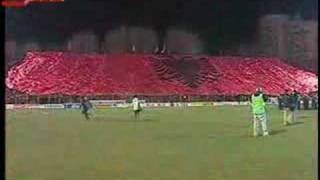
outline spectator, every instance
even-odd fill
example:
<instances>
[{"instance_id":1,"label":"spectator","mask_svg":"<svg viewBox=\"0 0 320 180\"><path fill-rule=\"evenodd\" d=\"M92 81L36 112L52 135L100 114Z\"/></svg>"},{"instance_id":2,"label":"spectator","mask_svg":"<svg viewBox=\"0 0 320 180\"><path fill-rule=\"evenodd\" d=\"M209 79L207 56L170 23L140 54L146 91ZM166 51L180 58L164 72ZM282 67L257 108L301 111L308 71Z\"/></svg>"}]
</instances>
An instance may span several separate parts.
<instances>
[{"instance_id":1,"label":"spectator","mask_svg":"<svg viewBox=\"0 0 320 180\"><path fill-rule=\"evenodd\" d=\"M159 54L159 47L156 47L154 51L153 50L153 54Z\"/></svg>"},{"instance_id":2,"label":"spectator","mask_svg":"<svg viewBox=\"0 0 320 180\"><path fill-rule=\"evenodd\" d=\"M277 97L278 101L278 104L279 110L283 110L283 106L282 97L284 95L281 95Z\"/></svg>"},{"instance_id":3,"label":"spectator","mask_svg":"<svg viewBox=\"0 0 320 180\"><path fill-rule=\"evenodd\" d=\"M135 54L136 50L135 45L131 45L131 50L130 48L131 53Z\"/></svg>"},{"instance_id":4,"label":"spectator","mask_svg":"<svg viewBox=\"0 0 320 180\"><path fill-rule=\"evenodd\" d=\"M283 124L285 125L289 125L291 122L291 115L289 107L290 107L290 98L289 91L287 90L285 90L285 95L284 93L282 97L283 105Z\"/></svg>"},{"instance_id":5,"label":"spectator","mask_svg":"<svg viewBox=\"0 0 320 180\"><path fill-rule=\"evenodd\" d=\"M316 109L318 109L318 95L317 91L315 95L316 105Z\"/></svg>"},{"instance_id":6,"label":"spectator","mask_svg":"<svg viewBox=\"0 0 320 180\"><path fill-rule=\"evenodd\" d=\"M161 52L162 56L164 54L167 54L167 52L165 44L164 44Z\"/></svg>"},{"instance_id":7,"label":"spectator","mask_svg":"<svg viewBox=\"0 0 320 180\"><path fill-rule=\"evenodd\" d=\"M303 105L305 110L308 110L309 108L309 99L307 95L305 95L302 100L303 100Z\"/></svg>"},{"instance_id":8,"label":"spectator","mask_svg":"<svg viewBox=\"0 0 320 180\"><path fill-rule=\"evenodd\" d=\"M236 98L237 101L240 106L241 100L241 96L239 95L237 95Z\"/></svg>"},{"instance_id":9,"label":"spectator","mask_svg":"<svg viewBox=\"0 0 320 180\"><path fill-rule=\"evenodd\" d=\"M296 121L298 114L298 109L299 95L297 91L295 89L291 95L291 107L292 105L291 109L293 112L293 121Z\"/></svg>"},{"instance_id":10,"label":"spectator","mask_svg":"<svg viewBox=\"0 0 320 180\"><path fill-rule=\"evenodd\" d=\"M301 108L301 97L299 96L297 107L298 110L302 109Z\"/></svg>"},{"instance_id":11,"label":"spectator","mask_svg":"<svg viewBox=\"0 0 320 180\"><path fill-rule=\"evenodd\" d=\"M317 100L315 95L313 96L312 97L312 109L317 109Z\"/></svg>"}]
</instances>

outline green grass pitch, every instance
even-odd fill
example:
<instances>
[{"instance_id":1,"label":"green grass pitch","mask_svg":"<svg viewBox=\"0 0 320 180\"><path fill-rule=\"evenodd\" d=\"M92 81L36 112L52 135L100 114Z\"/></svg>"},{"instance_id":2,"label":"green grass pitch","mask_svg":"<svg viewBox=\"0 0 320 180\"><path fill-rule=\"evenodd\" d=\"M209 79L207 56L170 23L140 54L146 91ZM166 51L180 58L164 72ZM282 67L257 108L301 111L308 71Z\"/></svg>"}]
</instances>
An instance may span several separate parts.
<instances>
[{"instance_id":1,"label":"green grass pitch","mask_svg":"<svg viewBox=\"0 0 320 180\"><path fill-rule=\"evenodd\" d=\"M282 114L276 107L270 107L268 114L271 136L254 138L252 134L249 107L223 106L219 107L169 108L145 109L142 113L141 120L136 122L133 119L133 113L128 109L113 109L97 110L95 119L87 122L78 110L8 110L6 116L6 176L8 180L312 180L316 179L316 155L317 111L300 111L299 123L286 127L282 125Z\"/></svg>"}]
</instances>

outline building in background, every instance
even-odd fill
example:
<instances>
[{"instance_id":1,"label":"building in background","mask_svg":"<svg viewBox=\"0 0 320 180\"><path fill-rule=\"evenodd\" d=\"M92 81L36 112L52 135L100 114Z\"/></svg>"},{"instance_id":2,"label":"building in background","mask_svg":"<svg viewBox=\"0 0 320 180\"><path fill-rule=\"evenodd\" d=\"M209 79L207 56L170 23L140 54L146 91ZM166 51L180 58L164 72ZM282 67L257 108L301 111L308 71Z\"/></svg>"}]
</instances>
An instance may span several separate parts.
<instances>
[{"instance_id":1,"label":"building in background","mask_svg":"<svg viewBox=\"0 0 320 180\"><path fill-rule=\"evenodd\" d=\"M184 54L198 54L203 53L203 49L204 49L202 40L201 40L197 34L192 33L177 29L173 28L172 28L167 31L167 35L165 40L166 42L167 47L167 51L171 53Z\"/></svg>"},{"instance_id":2,"label":"building in background","mask_svg":"<svg viewBox=\"0 0 320 180\"><path fill-rule=\"evenodd\" d=\"M102 52L105 53L123 53L128 52L129 45L128 38L128 28L125 26L123 26L118 29L115 29L111 31L105 33L104 40L102 44Z\"/></svg>"},{"instance_id":3,"label":"building in background","mask_svg":"<svg viewBox=\"0 0 320 180\"><path fill-rule=\"evenodd\" d=\"M288 59L294 63L298 65L302 66L308 69L315 69L315 71L317 66L318 52L318 46L317 42L318 34L317 32L318 28L318 23L314 21L305 21L298 19L294 19L288 23Z\"/></svg>"},{"instance_id":4,"label":"building in background","mask_svg":"<svg viewBox=\"0 0 320 180\"><path fill-rule=\"evenodd\" d=\"M84 31L82 32L81 32L73 34L71 38L68 42L68 48L67 48L69 51L81 53L95 53L99 52L100 47L99 45L99 41L97 37L93 32L89 31Z\"/></svg>"},{"instance_id":5,"label":"building in background","mask_svg":"<svg viewBox=\"0 0 320 180\"><path fill-rule=\"evenodd\" d=\"M161 51L161 48L169 53L184 54L200 54L204 52L204 43L197 34L183 30L180 28L168 28L164 42L163 47L158 47L159 40L157 35L154 30L142 27L134 27L122 26L117 29L106 32L104 38L99 38L93 31L84 31L75 33L64 43L51 42L39 43L35 41L23 42L19 42L13 39L7 40L5 44L5 49L6 67L13 65L24 56L27 51L34 50L57 51L63 51L67 50L72 52L85 53L129 53L134 46L136 53L151 53L158 49L157 51ZM318 58L318 21L306 21L298 17L292 17L285 15L266 15L260 18L258 29L258 37L254 42L248 43L241 43L233 48L225 49L221 49L221 55L259 56L276 57L281 58L290 64L317 72Z\"/></svg>"},{"instance_id":6,"label":"building in background","mask_svg":"<svg viewBox=\"0 0 320 180\"><path fill-rule=\"evenodd\" d=\"M259 28L259 42L258 42L260 50L260 55L278 57L283 59L290 64L295 65L317 72L318 52L318 21L306 21L302 19L298 16L291 18L286 15L266 15L260 19Z\"/></svg>"},{"instance_id":7,"label":"building in background","mask_svg":"<svg viewBox=\"0 0 320 180\"><path fill-rule=\"evenodd\" d=\"M259 26L259 37L260 51L262 55L278 57L286 59L288 57L287 46L288 41L286 40L288 39L287 34L287 25L289 18L287 15L266 15L260 19Z\"/></svg>"},{"instance_id":8,"label":"building in background","mask_svg":"<svg viewBox=\"0 0 320 180\"><path fill-rule=\"evenodd\" d=\"M12 40L9 40L5 42L5 70L7 71L8 68L16 62L16 57L17 59L16 55L17 47L16 41Z\"/></svg>"},{"instance_id":9,"label":"building in background","mask_svg":"<svg viewBox=\"0 0 320 180\"><path fill-rule=\"evenodd\" d=\"M128 30L128 40L130 45L135 47L135 52L138 53L151 53L154 51L154 47L157 46L158 42L157 36L155 32L153 30L141 27L129 27Z\"/></svg>"}]
</instances>

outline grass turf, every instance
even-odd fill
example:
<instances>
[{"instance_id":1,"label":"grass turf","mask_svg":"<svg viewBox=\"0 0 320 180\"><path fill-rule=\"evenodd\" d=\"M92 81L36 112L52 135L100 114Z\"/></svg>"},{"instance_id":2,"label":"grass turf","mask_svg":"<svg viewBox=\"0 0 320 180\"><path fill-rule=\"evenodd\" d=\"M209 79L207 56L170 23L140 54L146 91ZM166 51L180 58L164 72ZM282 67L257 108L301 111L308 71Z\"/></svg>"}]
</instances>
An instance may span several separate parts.
<instances>
[{"instance_id":1,"label":"grass turf","mask_svg":"<svg viewBox=\"0 0 320 180\"><path fill-rule=\"evenodd\" d=\"M94 121L86 121L80 112L73 110L49 110L7 111L6 122L6 176L8 180L212 180L306 180L314 180L316 176L316 130L317 116L316 111L300 111L300 123L286 127L281 124L282 113L275 108L270 108L268 115L271 132L271 137L251 137L252 127L249 122L250 118L249 107L225 107L215 107L151 109L144 110L140 121L135 122L131 111L127 109L109 109L97 111Z\"/></svg>"}]
</instances>

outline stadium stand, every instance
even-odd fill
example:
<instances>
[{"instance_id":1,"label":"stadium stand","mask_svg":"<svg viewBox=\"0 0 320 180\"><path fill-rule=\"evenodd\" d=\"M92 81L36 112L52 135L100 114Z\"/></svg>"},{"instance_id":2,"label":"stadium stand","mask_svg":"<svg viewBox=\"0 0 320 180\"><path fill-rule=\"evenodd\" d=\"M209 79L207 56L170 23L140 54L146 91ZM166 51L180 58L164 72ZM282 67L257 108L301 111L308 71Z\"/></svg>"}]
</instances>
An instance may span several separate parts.
<instances>
[{"instance_id":1,"label":"stadium stand","mask_svg":"<svg viewBox=\"0 0 320 180\"><path fill-rule=\"evenodd\" d=\"M183 55L110 54L103 55L95 54L79 54L67 52L28 52L22 61L14 66L7 72L6 83L7 88L22 93L32 95L62 95L66 96L101 95L140 95L151 96L182 95L197 95L201 96L218 95L232 96L241 95L250 95L258 86L263 88L266 93L270 95L278 95L284 92L285 89L291 90L295 89L302 94L317 91L318 86L317 81L317 76L313 73L298 69L286 64L275 58L257 57L253 58L245 57L215 57Z\"/></svg>"}]
</instances>

